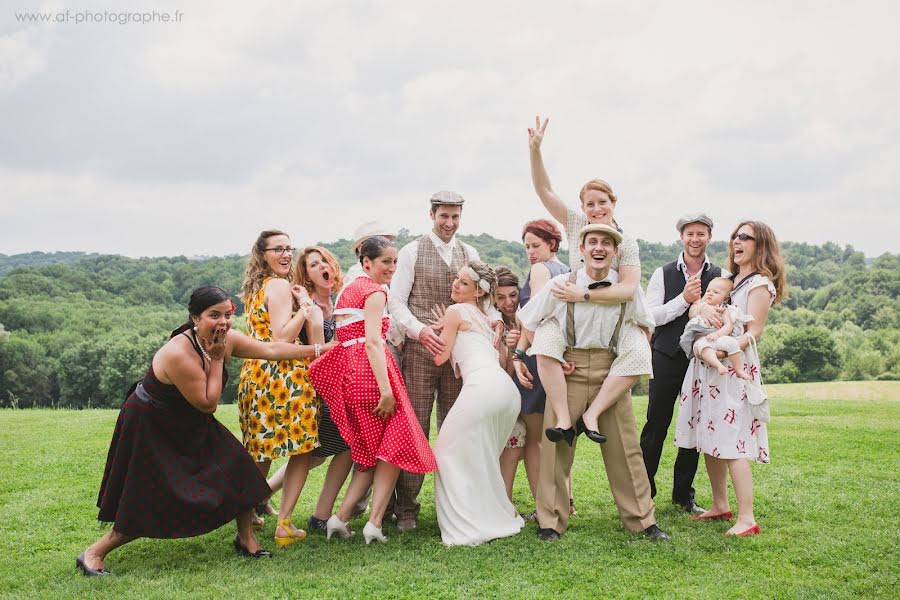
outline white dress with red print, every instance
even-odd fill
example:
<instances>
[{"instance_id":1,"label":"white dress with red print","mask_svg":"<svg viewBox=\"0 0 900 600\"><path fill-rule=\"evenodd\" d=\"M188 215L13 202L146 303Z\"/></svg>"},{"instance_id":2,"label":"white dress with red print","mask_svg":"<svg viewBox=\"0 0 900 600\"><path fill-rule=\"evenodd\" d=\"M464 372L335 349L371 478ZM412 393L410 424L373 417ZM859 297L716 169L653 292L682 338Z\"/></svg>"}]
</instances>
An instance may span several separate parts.
<instances>
[{"instance_id":1,"label":"white dress with red print","mask_svg":"<svg viewBox=\"0 0 900 600\"><path fill-rule=\"evenodd\" d=\"M743 352L744 368L753 378L748 381L737 378L733 368L729 364L727 374L721 376L716 369L709 367L696 357L692 358L683 383L679 400L680 405L675 434L675 445L684 448L692 448L714 457L726 459L753 459L760 463L770 463L770 455L766 425L752 416L747 398L749 386L762 387L759 359L750 345ZM748 297L750 291L759 287L766 287L770 295L770 304L775 299L776 289L767 277L756 274L732 291L732 304L744 312L748 312ZM762 389L754 390L762 394Z\"/></svg>"}]
</instances>

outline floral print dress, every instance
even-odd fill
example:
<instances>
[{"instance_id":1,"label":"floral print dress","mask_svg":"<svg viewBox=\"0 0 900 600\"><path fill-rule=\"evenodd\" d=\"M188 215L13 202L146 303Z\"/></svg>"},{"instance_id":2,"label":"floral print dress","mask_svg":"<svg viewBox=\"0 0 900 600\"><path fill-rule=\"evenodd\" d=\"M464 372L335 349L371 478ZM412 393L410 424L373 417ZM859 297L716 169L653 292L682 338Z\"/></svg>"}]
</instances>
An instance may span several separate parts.
<instances>
[{"instance_id":1,"label":"floral print dress","mask_svg":"<svg viewBox=\"0 0 900 600\"><path fill-rule=\"evenodd\" d=\"M255 461L262 462L292 455L310 452L320 445L318 435L319 402L308 376L308 367L311 359L276 361L256 359L246 359L242 367L238 389L238 405L240 426L244 445ZM264 280L259 290L245 309L248 320L248 334L255 339L264 342L273 342L270 317L265 304L265 285L270 277Z\"/></svg>"}]
</instances>

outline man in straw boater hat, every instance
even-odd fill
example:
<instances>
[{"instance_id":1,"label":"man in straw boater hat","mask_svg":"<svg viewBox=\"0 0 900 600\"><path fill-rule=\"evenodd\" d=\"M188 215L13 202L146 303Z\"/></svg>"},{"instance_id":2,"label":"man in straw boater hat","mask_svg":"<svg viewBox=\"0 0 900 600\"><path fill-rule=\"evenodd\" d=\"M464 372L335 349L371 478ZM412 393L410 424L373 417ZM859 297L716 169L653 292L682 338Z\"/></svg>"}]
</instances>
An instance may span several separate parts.
<instances>
[{"instance_id":1,"label":"man in straw boater hat","mask_svg":"<svg viewBox=\"0 0 900 600\"><path fill-rule=\"evenodd\" d=\"M523 326L522 337L530 340L539 322L554 316L565 325L566 343L565 359L575 367L566 377L568 409L573 420L581 422L580 417L597 396L614 360L620 331L625 315L625 304L567 303L552 295L553 285L545 285L518 314ZM657 526L650 487L640 450L630 392L627 392L599 416L598 425L607 438L601 449L610 487L625 529L642 533L653 540L668 541L670 537ZM575 447L567 444L542 444L537 503L538 536L545 541L557 540L567 529L569 516L569 497L566 481L574 460ZM585 265L575 272L557 276L552 281L562 283L570 281L588 289L608 286L618 281L617 273L609 268L623 237L618 230L608 224L589 224L580 229L580 249ZM521 341L514 358L515 371L523 386L528 387L530 378L521 359L528 346L527 339L523 350ZM557 420L549 402L545 409L545 426L553 426Z\"/></svg>"},{"instance_id":2,"label":"man in straw boater hat","mask_svg":"<svg viewBox=\"0 0 900 600\"><path fill-rule=\"evenodd\" d=\"M646 297L656 323L656 327L651 341L654 378L650 380L647 419L640 438L644 461L651 486L651 495L655 497L656 491L655 479L664 445L673 416L675 406L690 359L680 348L679 340L689 319L688 309L704 295L710 282L717 277L729 275L720 268L711 263L706 254L713 226L713 220L704 213L693 213L681 217L676 225L684 248L676 260L656 269L649 281ZM692 485L697 470L699 453L691 449L679 448L674 466L672 502L690 513L703 513L704 509L696 504ZM702 303L701 309L706 320L717 327L723 325L719 309Z\"/></svg>"},{"instance_id":3,"label":"man in straw boater hat","mask_svg":"<svg viewBox=\"0 0 900 600\"><path fill-rule=\"evenodd\" d=\"M408 339L404 342L402 372L415 413L424 432L428 437L432 410L436 399L438 407L437 424L439 428L460 392L463 382L457 378L449 361L440 366L435 366L433 357L442 351L445 344L430 324L432 317L432 309L437 305L451 305L451 286L459 270L470 261L479 260L479 255L475 249L457 239L456 233L459 227L464 200L462 196L452 191L439 191L430 198L429 216L432 222L432 229L416 240L403 247L398 254L397 269L392 281L389 305L391 315ZM395 510L398 530L403 531L414 529L420 508L417 498L424 479L424 475L401 472L397 485Z\"/></svg>"}]
</instances>

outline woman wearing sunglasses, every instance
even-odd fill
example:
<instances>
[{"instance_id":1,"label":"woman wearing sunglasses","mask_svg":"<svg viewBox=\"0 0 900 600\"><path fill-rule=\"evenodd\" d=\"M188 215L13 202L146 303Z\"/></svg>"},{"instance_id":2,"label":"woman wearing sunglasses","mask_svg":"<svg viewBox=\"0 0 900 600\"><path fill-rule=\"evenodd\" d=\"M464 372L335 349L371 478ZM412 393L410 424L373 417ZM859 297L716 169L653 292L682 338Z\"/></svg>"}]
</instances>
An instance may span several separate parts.
<instances>
[{"instance_id":1,"label":"woman wearing sunglasses","mask_svg":"<svg viewBox=\"0 0 900 600\"><path fill-rule=\"evenodd\" d=\"M787 297L786 271L775 234L766 224L756 221L746 221L739 224L732 233L729 249L728 268L734 275L734 287L731 293L731 304L753 317L744 334L737 338L742 351L745 369L751 376L750 380L740 379L731 367L724 375L700 360L698 356L692 356L682 387L675 437L676 446L684 448L694 448L703 453L712 489L713 503L707 512L692 516L691 520L730 520L734 517L728 501L727 478L730 473L738 505L737 521L724 535L741 537L759 534L760 529L754 518L751 462L768 463L770 459L766 417L755 416L751 406L764 398L759 361L756 345L764 329L770 307ZM696 310L696 305L691 310L691 317Z\"/></svg>"}]
</instances>

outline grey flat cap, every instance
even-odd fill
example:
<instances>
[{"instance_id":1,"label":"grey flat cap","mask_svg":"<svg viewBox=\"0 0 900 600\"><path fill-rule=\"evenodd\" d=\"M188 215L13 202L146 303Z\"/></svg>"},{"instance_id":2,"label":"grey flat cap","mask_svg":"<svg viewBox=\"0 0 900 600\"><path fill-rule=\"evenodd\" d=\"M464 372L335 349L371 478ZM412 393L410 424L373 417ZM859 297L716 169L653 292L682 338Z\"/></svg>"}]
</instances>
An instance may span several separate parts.
<instances>
[{"instance_id":1,"label":"grey flat cap","mask_svg":"<svg viewBox=\"0 0 900 600\"><path fill-rule=\"evenodd\" d=\"M461 195L453 191L438 191L430 198L431 206L440 205L463 205L465 201Z\"/></svg>"},{"instance_id":2,"label":"grey flat cap","mask_svg":"<svg viewBox=\"0 0 900 600\"><path fill-rule=\"evenodd\" d=\"M704 213L700 212L698 213L690 213L683 216L677 221L676 228L680 234L688 224L695 223L701 223L708 226L711 230L713 227L713 220Z\"/></svg>"}]
</instances>

